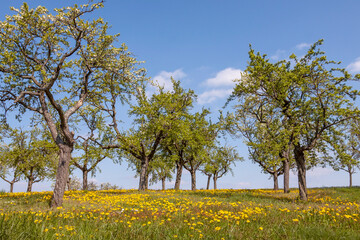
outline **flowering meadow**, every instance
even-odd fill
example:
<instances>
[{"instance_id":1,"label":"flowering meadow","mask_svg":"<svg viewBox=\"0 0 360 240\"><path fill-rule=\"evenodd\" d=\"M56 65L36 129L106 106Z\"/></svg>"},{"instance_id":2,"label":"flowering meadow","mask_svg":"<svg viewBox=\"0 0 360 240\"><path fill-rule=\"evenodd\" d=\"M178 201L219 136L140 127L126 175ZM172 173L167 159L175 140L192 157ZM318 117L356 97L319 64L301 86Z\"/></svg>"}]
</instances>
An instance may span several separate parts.
<instances>
[{"instance_id":1,"label":"flowering meadow","mask_svg":"<svg viewBox=\"0 0 360 240\"><path fill-rule=\"evenodd\" d=\"M322 189L309 189L309 201L305 202L297 200L298 192L293 188L290 194L285 194L280 191L266 190L220 190L176 191L172 190L162 191L113 190L99 191L66 191L63 207L52 209L48 206L52 193L48 192L18 193L0 193L0 239L360 239L360 208L360 188L324 188Z\"/></svg>"}]
</instances>

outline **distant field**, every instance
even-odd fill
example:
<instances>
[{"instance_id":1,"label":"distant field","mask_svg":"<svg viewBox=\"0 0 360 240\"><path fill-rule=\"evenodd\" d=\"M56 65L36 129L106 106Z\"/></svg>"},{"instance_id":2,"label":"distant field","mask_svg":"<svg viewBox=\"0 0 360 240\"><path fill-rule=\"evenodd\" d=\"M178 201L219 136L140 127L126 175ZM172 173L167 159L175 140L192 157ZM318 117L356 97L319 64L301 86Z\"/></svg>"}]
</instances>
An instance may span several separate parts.
<instances>
[{"instance_id":1,"label":"distant field","mask_svg":"<svg viewBox=\"0 0 360 240\"><path fill-rule=\"evenodd\" d=\"M139 192L135 190L83 191L67 191L63 208L49 209L48 204L52 192L18 193L0 193L0 239L142 239L360 239L360 188L324 188L309 190L309 202L300 202L297 198L297 191L293 190L287 195L280 191L264 190L223 190L175 191L155 191Z\"/></svg>"}]
</instances>

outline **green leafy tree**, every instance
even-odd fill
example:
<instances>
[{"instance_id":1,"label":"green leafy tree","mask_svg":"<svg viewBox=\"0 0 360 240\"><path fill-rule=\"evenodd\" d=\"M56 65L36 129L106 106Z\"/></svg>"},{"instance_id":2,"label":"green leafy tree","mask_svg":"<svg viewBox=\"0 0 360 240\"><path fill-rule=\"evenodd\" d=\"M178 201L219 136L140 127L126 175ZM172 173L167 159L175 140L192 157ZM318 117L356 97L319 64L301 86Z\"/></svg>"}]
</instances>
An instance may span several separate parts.
<instances>
[{"instance_id":1,"label":"green leafy tree","mask_svg":"<svg viewBox=\"0 0 360 240\"><path fill-rule=\"evenodd\" d=\"M151 162L155 159L155 154L160 150L160 143L164 140L175 124L177 119L182 118L185 110L192 105L192 101L194 93L191 89L187 91L182 88L179 81L172 80L173 88L171 91L165 91L162 87L158 87L158 91L150 97L146 96L145 86L137 88L136 98L131 105L129 113L133 120L133 127L126 132L120 131L115 107L117 99L117 91L113 91L112 104L107 107L100 107L104 112L108 113L108 116L112 119L111 126L114 129L112 138L113 144L99 144L102 148L107 149L116 148L121 149L125 156L135 167L139 175L139 190L147 190L149 181L149 167Z\"/></svg>"},{"instance_id":2,"label":"green leafy tree","mask_svg":"<svg viewBox=\"0 0 360 240\"><path fill-rule=\"evenodd\" d=\"M83 179L83 190L88 190L88 175L90 172L92 177L96 176L96 171L99 171L98 164L106 158L113 158L115 150L106 150L99 148L98 143L104 144L108 143L107 132L109 131L109 127L106 125L104 120L98 110L89 108L85 108L78 112L86 126L90 131L85 137L79 136L80 139L77 144L75 148L77 151L77 157L73 157L72 162L74 166L82 171Z\"/></svg>"},{"instance_id":3,"label":"green leafy tree","mask_svg":"<svg viewBox=\"0 0 360 240\"><path fill-rule=\"evenodd\" d=\"M356 170L360 168L360 146L359 142L360 136L359 120L355 119L352 119L341 126L339 128L331 140L330 143L333 147L334 155L328 162L333 169L337 171L341 170L346 171L349 175L349 187L352 187L353 185L352 177Z\"/></svg>"},{"instance_id":4,"label":"green leafy tree","mask_svg":"<svg viewBox=\"0 0 360 240\"><path fill-rule=\"evenodd\" d=\"M208 190L209 189L210 179L212 176L213 178L214 189L217 189L217 180L225 175L229 172L233 173L232 170L231 166L234 165L236 161L242 160L242 159L238 154L236 150L232 147L228 147L224 146L226 147L217 147L210 150L208 155L209 161L206 162L202 170L201 170L204 174L208 176L207 187Z\"/></svg>"},{"instance_id":5,"label":"green leafy tree","mask_svg":"<svg viewBox=\"0 0 360 240\"><path fill-rule=\"evenodd\" d=\"M207 151L214 147L215 141L219 131L219 124L214 124L210 121L206 119L207 116L210 112L204 109L200 113L198 112L192 115L189 122L185 137L186 141L183 151L185 161L183 167L190 173L191 177L191 190L196 190L196 173L208 160L209 162Z\"/></svg>"},{"instance_id":6,"label":"green leafy tree","mask_svg":"<svg viewBox=\"0 0 360 240\"><path fill-rule=\"evenodd\" d=\"M14 179L23 178L28 181L27 192L31 192L34 183L42 181L46 178L50 178L54 176L54 171L58 157L58 149L45 132L40 129L35 127L31 131L27 131L12 129L8 129L8 135L9 143L6 150L2 151L1 158L9 164L8 166L11 167L14 174ZM11 182L10 185L14 185Z\"/></svg>"},{"instance_id":7,"label":"green leafy tree","mask_svg":"<svg viewBox=\"0 0 360 240\"><path fill-rule=\"evenodd\" d=\"M353 108L353 99L358 95L357 91L353 90L346 84L352 77L343 69L337 67L337 63L333 61L328 61L323 52L318 49L322 42L321 40L311 46L306 55L299 60L294 54L290 56L290 60L285 60L275 63L269 62L265 55L256 54L252 48L249 53L250 61L243 77L238 81L233 93L235 97L239 99L239 107L242 106L243 100L248 97L259 99L261 103L266 103L267 111L275 113L280 117L280 121L284 126L283 134L284 138L284 144L291 142L298 173L299 194L301 200L307 200L306 175L307 162L306 157L308 152L322 152L326 151L326 144L323 144L325 137L330 134L333 127L341 123L358 115L358 110Z\"/></svg>"},{"instance_id":8,"label":"green leafy tree","mask_svg":"<svg viewBox=\"0 0 360 240\"><path fill-rule=\"evenodd\" d=\"M71 117L83 106L90 103L98 103L107 98L109 89L106 85L108 81L112 81L117 87L123 89L120 95L128 90L130 84L134 84L140 78L143 71L135 69L137 63L128 51L125 44L118 48L114 46L119 35L108 35L109 26L101 18L91 21L85 15L90 13L103 6L102 2L91 4L78 5L54 10L54 14L49 12L45 7L40 6L31 10L25 2L20 9L11 8L16 13L0 22L0 99L3 103L6 112L17 109L19 116L27 110L32 111L42 116L60 152L55 185L51 206L61 206L65 189L68 179L71 156L75 143L74 131L69 124Z\"/></svg>"}]
</instances>

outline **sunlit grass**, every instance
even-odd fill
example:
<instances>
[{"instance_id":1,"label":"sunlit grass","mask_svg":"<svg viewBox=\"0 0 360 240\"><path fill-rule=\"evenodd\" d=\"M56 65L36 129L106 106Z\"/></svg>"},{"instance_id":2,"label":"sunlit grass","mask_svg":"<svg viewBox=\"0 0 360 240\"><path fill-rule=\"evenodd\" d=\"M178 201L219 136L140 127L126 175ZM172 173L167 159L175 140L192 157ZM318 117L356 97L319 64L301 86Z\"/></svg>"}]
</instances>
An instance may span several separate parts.
<instances>
[{"instance_id":1,"label":"sunlit grass","mask_svg":"<svg viewBox=\"0 0 360 240\"><path fill-rule=\"evenodd\" d=\"M51 197L51 192L0 194L0 239L223 239L360 239L359 216L360 193L359 188L324 188L322 189L309 189L309 202L298 201L298 191L292 190L290 194L285 194L280 191L264 190L222 190L176 191L172 190L139 192L135 190L81 191L74 191L66 192L63 207L56 209L49 209L48 204Z\"/></svg>"}]
</instances>

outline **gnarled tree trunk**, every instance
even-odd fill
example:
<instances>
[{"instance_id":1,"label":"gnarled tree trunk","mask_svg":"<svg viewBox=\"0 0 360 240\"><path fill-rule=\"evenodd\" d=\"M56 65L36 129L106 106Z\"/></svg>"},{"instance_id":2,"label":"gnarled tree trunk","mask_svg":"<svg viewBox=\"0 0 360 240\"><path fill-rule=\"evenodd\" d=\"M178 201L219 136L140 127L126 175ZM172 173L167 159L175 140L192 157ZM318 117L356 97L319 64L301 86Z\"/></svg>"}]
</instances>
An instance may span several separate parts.
<instances>
[{"instance_id":1,"label":"gnarled tree trunk","mask_svg":"<svg viewBox=\"0 0 360 240\"><path fill-rule=\"evenodd\" d=\"M14 183L16 182L10 182L10 193L13 193Z\"/></svg>"},{"instance_id":2,"label":"gnarled tree trunk","mask_svg":"<svg viewBox=\"0 0 360 240\"><path fill-rule=\"evenodd\" d=\"M82 170L83 174L83 190L88 190L88 170Z\"/></svg>"},{"instance_id":3,"label":"gnarled tree trunk","mask_svg":"<svg viewBox=\"0 0 360 240\"><path fill-rule=\"evenodd\" d=\"M180 186L182 174L183 167L181 163L180 162L176 162L176 177L174 189L177 190L181 189L180 188Z\"/></svg>"},{"instance_id":4,"label":"gnarled tree trunk","mask_svg":"<svg viewBox=\"0 0 360 240\"><path fill-rule=\"evenodd\" d=\"M304 152L300 147L296 146L295 145L294 151L294 155L297 166L298 174L298 175L299 195L301 200L307 201L308 197L307 195L306 178L306 165Z\"/></svg>"},{"instance_id":5,"label":"gnarled tree trunk","mask_svg":"<svg viewBox=\"0 0 360 240\"><path fill-rule=\"evenodd\" d=\"M283 162L284 176L284 193L289 193L290 191L289 184L290 168L290 164L288 160L284 160Z\"/></svg>"},{"instance_id":6,"label":"gnarled tree trunk","mask_svg":"<svg viewBox=\"0 0 360 240\"><path fill-rule=\"evenodd\" d=\"M33 181L33 177L32 176L29 178L28 179L27 192L31 192L32 190Z\"/></svg>"},{"instance_id":7,"label":"gnarled tree trunk","mask_svg":"<svg viewBox=\"0 0 360 240\"><path fill-rule=\"evenodd\" d=\"M193 170L189 173L191 173L191 190L195 191L196 189L196 172L197 171Z\"/></svg>"},{"instance_id":8,"label":"gnarled tree trunk","mask_svg":"<svg viewBox=\"0 0 360 240\"><path fill-rule=\"evenodd\" d=\"M56 207L61 206L63 202L63 198L66 186L69 176L69 166L71 159L71 153L74 147L62 144L59 144L60 153L59 156L59 162L56 177L56 181L53 195L51 203L51 207Z\"/></svg>"},{"instance_id":9,"label":"gnarled tree trunk","mask_svg":"<svg viewBox=\"0 0 360 240\"><path fill-rule=\"evenodd\" d=\"M165 188L165 182L166 178L164 177L161 179L162 183L162 190L165 190L166 186Z\"/></svg>"},{"instance_id":10,"label":"gnarled tree trunk","mask_svg":"<svg viewBox=\"0 0 360 240\"><path fill-rule=\"evenodd\" d=\"M217 175L215 174L214 173L213 178L214 190L218 189L217 188Z\"/></svg>"},{"instance_id":11,"label":"gnarled tree trunk","mask_svg":"<svg viewBox=\"0 0 360 240\"><path fill-rule=\"evenodd\" d=\"M209 190L210 185L211 175L207 175L208 177L207 181L207 185L206 189Z\"/></svg>"},{"instance_id":12,"label":"gnarled tree trunk","mask_svg":"<svg viewBox=\"0 0 360 240\"><path fill-rule=\"evenodd\" d=\"M148 174L147 174L149 162L147 157L144 157L141 161L140 177L139 182L139 191L142 191L147 189L148 179Z\"/></svg>"},{"instance_id":13,"label":"gnarled tree trunk","mask_svg":"<svg viewBox=\"0 0 360 240\"><path fill-rule=\"evenodd\" d=\"M278 173L276 169L277 168L274 168L273 179L274 183L273 190L275 190L275 191L279 189L278 184Z\"/></svg>"}]
</instances>

